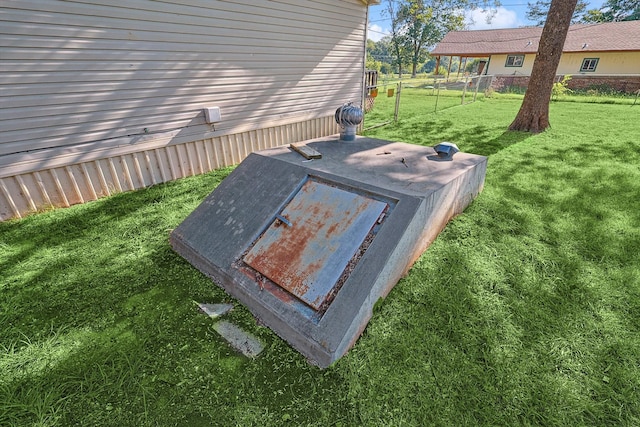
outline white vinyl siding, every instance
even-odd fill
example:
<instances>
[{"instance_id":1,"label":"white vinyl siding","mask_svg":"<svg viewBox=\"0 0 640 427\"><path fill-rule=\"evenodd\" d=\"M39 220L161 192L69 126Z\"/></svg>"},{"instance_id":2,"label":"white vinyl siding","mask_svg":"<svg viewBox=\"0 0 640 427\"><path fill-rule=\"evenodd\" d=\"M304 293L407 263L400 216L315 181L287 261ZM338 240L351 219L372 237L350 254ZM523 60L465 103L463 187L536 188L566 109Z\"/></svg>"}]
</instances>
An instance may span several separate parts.
<instances>
[{"instance_id":1,"label":"white vinyl siding","mask_svg":"<svg viewBox=\"0 0 640 427\"><path fill-rule=\"evenodd\" d=\"M524 57L518 66L509 65L509 58L511 58L511 64L513 64L513 57L518 55L497 54L491 56L488 66L487 74L498 75L530 75L533 63L535 58L535 54L524 55Z\"/></svg>"},{"instance_id":2,"label":"white vinyl siding","mask_svg":"<svg viewBox=\"0 0 640 427\"><path fill-rule=\"evenodd\" d=\"M640 52L563 52L556 75L564 75L579 74L584 58L599 58L596 70L589 74L606 75L637 75L640 68ZM492 55L490 60L488 74L499 75L514 75L514 68L504 67L507 55ZM526 55L523 63L523 67L516 71L516 75L523 75L527 76L531 74L533 62L535 58L534 54Z\"/></svg>"},{"instance_id":3,"label":"white vinyl siding","mask_svg":"<svg viewBox=\"0 0 640 427\"><path fill-rule=\"evenodd\" d=\"M302 117L325 116L345 101L360 101L364 31L366 8L358 1L227 1L195 0L176 2L137 0L101 2L89 1L3 1L0 28L2 35L1 108L1 128L0 155L83 144L101 148L158 140L159 146L281 124ZM220 106L223 120L214 127L205 123L202 108L210 105Z\"/></svg>"},{"instance_id":4,"label":"white vinyl siding","mask_svg":"<svg viewBox=\"0 0 640 427\"><path fill-rule=\"evenodd\" d=\"M247 1L185 0L181 1L121 0L3 0L0 7L0 220L51 205L66 206L116 192L147 186L241 161L251 151L336 133L338 129L332 119L334 111L345 102L362 103L366 6L361 0L263 0ZM203 107L219 106L223 119L214 125L206 124Z\"/></svg>"},{"instance_id":5,"label":"white vinyl siding","mask_svg":"<svg viewBox=\"0 0 640 427\"><path fill-rule=\"evenodd\" d=\"M558 69L557 74L579 74L585 58L599 58L596 69L593 71L584 73L591 75L637 75L640 71L640 51L636 52L573 52L563 53Z\"/></svg>"}]
</instances>

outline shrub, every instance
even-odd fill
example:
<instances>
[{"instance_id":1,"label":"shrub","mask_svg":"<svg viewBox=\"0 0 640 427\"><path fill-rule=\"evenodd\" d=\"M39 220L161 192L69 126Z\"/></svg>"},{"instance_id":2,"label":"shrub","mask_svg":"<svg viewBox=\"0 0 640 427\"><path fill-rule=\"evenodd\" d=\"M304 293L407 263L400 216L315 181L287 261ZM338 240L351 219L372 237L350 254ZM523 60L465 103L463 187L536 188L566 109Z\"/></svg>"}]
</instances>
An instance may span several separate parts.
<instances>
[{"instance_id":1,"label":"shrub","mask_svg":"<svg viewBox=\"0 0 640 427\"><path fill-rule=\"evenodd\" d=\"M556 100L560 96L565 95L572 92L568 87L568 83L571 79L571 75L565 75L561 80L553 84L552 93L552 99Z\"/></svg>"},{"instance_id":2,"label":"shrub","mask_svg":"<svg viewBox=\"0 0 640 427\"><path fill-rule=\"evenodd\" d=\"M485 89L484 94L485 97L490 98L494 95L495 91L493 87L490 86Z\"/></svg>"}]
</instances>

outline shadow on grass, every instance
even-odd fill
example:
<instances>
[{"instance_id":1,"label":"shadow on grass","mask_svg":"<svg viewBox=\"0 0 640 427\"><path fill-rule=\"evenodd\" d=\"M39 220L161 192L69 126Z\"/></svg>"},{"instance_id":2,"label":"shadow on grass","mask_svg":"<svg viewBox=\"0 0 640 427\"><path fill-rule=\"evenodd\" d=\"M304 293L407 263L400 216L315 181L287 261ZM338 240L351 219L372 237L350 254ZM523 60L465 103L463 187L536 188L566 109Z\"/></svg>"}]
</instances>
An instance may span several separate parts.
<instances>
[{"instance_id":1,"label":"shadow on grass","mask_svg":"<svg viewBox=\"0 0 640 427\"><path fill-rule=\"evenodd\" d=\"M426 146L447 138L466 151L494 156L484 192L462 215L450 223L411 271L376 309L376 313L356 347L333 367L320 372L266 328L259 327L248 311L239 305L229 316L266 343L266 351L254 362L237 355L215 334L207 317L197 313L191 299L225 303L229 297L169 248L167 235L223 178L214 174L173 183L0 225L0 267L4 281L0 282L0 425L281 425L286 422L293 425L516 425L637 425L640 348L635 338L640 327L640 285L637 264L640 251L639 146L632 143L613 146L566 134L559 145L553 134L513 148L530 136L480 124L463 131L445 118L432 123L406 124L402 132Z\"/></svg>"},{"instance_id":2,"label":"shadow on grass","mask_svg":"<svg viewBox=\"0 0 640 427\"><path fill-rule=\"evenodd\" d=\"M464 134L461 138L466 140L465 147L465 151L479 155L488 156L495 154L504 149L524 141L531 137L531 134L523 132L505 131L500 136L492 138L484 138L482 132L468 134L465 139ZM480 131L483 129L477 129Z\"/></svg>"},{"instance_id":3,"label":"shadow on grass","mask_svg":"<svg viewBox=\"0 0 640 427\"><path fill-rule=\"evenodd\" d=\"M333 394L346 395L337 372L320 372L270 331L256 323L249 311L238 305L228 316L235 323L260 337L267 350L254 362L234 352L212 329L213 321L198 311L193 301L212 303L231 302L228 295L169 248L168 235L227 174L228 170L115 196L90 203L0 224L1 269L9 281L3 284L0 296L0 371L4 372L0 382L0 425L250 425L266 419L271 426L283 421L272 414L294 414L303 424L312 423L317 399L335 402L334 414L347 413L345 398L332 398Z\"/></svg>"},{"instance_id":4,"label":"shadow on grass","mask_svg":"<svg viewBox=\"0 0 640 427\"><path fill-rule=\"evenodd\" d=\"M638 331L638 254L640 250L638 187L637 156L633 159L634 145L589 140L574 132L550 132L537 137L527 133L507 131L505 127L480 124L464 128L444 115L429 122L401 122L380 131L379 137L430 145L445 140L456 143L464 151L492 157L485 190L465 213L448 225L402 283L396 286L368 327L360 346L353 354L368 361L367 371L378 375L362 375L350 385L363 414L373 414L376 407L382 408L375 415L392 418L398 410L408 425L432 425L446 420L452 407L464 412L468 423L480 425L538 424L545 425L624 425L638 419L638 391L625 384L637 383L638 368L633 364L639 349L629 338ZM414 396L410 405L396 396ZM379 424L394 425L390 419L381 419Z\"/></svg>"},{"instance_id":5,"label":"shadow on grass","mask_svg":"<svg viewBox=\"0 0 640 427\"><path fill-rule=\"evenodd\" d=\"M632 338L640 326L640 278L637 267L640 250L640 221L638 159L630 145L615 150L628 162L622 163L606 154L612 149L605 144L595 146L579 138L564 138L562 145L542 140L497 157L485 191L461 216L451 222L379 309L376 319L370 326L361 345L384 350L382 355L370 361L369 370L382 375L362 378L354 387L367 414L376 404L390 409L401 408L414 425L429 425L446 418L450 398L463 407L475 425L539 424L544 425L631 425L638 421L638 389L627 385L639 381L637 358L640 348ZM395 395L416 396L412 406L395 399ZM423 374L417 382L415 372Z\"/></svg>"},{"instance_id":6,"label":"shadow on grass","mask_svg":"<svg viewBox=\"0 0 640 427\"><path fill-rule=\"evenodd\" d=\"M161 185L141 191L124 193L67 209L62 209L0 224L2 253L0 268L3 272L2 294L0 298L1 339L6 354L0 361L2 368L16 366L0 382L0 399L12 408L5 416L9 424L35 422L44 425L60 417L60 406L68 404L65 396L74 396L74 388L83 382L84 389L94 387L87 375L103 376L104 387L115 393L122 380L113 377L112 369L129 370L127 364L117 367L113 355L130 355L135 362L141 355L129 346L139 340L131 325L145 323L149 326L160 324L156 310L168 311L169 301L179 299L181 291L175 287L180 281L194 276L188 267L169 251L167 241L168 230L201 198L227 174L218 172L195 187L186 181ZM166 305L156 304L151 311L134 312L126 306L132 297L149 294L156 288L165 291ZM152 211L165 206L173 213L165 218ZM114 401L103 395L103 405Z\"/></svg>"},{"instance_id":7,"label":"shadow on grass","mask_svg":"<svg viewBox=\"0 0 640 427\"><path fill-rule=\"evenodd\" d=\"M506 148L524 141L533 136L529 133L509 131L501 127L493 127L481 125L459 130L452 121L445 119L429 122L404 121L392 124L387 127L374 130L367 133L368 136L414 143L426 146L433 146L443 141L455 143L464 152L486 156L493 155ZM406 135L412 135L411 141L406 141Z\"/></svg>"}]
</instances>

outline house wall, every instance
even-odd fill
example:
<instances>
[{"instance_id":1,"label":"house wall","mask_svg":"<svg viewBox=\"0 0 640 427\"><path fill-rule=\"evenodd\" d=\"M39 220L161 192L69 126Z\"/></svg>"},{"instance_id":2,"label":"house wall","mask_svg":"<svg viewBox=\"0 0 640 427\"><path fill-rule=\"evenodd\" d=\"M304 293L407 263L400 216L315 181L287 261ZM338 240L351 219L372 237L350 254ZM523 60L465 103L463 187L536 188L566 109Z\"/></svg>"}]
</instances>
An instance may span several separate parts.
<instances>
[{"instance_id":1,"label":"house wall","mask_svg":"<svg viewBox=\"0 0 640 427\"><path fill-rule=\"evenodd\" d=\"M559 65L557 74L582 74L589 75L640 74L640 52L569 52L563 54ZM585 58L599 58L595 72L585 72L581 73L580 69Z\"/></svg>"},{"instance_id":2,"label":"house wall","mask_svg":"<svg viewBox=\"0 0 640 427\"><path fill-rule=\"evenodd\" d=\"M571 75L572 79L568 83L569 89L587 90L591 88L596 88L631 93L640 89L640 52L571 52L563 54L556 75L556 80L565 75ZM522 67L505 67L507 55L492 55L489 62L488 74L494 75L491 85L496 90L500 91L517 90L524 91L528 84L534 60L536 55L530 54L525 56ZM594 72L579 72L584 58L599 58L598 64Z\"/></svg>"},{"instance_id":3,"label":"house wall","mask_svg":"<svg viewBox=\"0 0 640 427\"><path fill-rule=\"evenodd\" d=\"M528 85L529 80L529 76L511 75L495 75L491 80L491 87L495 90L499 92L506 92L516 90L516 91L524 93Z\"/></svg>"},{"instance_id":4,"label":"house wall","mask_svg":"<svg viewBox=\"0 0 640 427\"><path fill-rule=\"evenodd\" d=\"M571 80L568 80L567 87L572 90L593 91L593 93L607 93L613 91L626 93L630 94L635 93L640 90L640 75L616 75L612 76L592 75L579 74L577 75L571 75Z\"/></svg>"},{"instance_id":5,"label":"house wall","mask_svg":"<svg viewBox=\"0 0 640 427\"><path fill-rule=\"evenodd\" d=\"M591 75L636 75L640 74L640 52L568 52L563 54L559 64L557 74L562 75L569 74L574 75L578 74ZM532 70L535 54L526 54L524 60L522 67L505 67L506 61L508 55L504 54L491 56L487 74L498 75L529 76ZM595 72L585 72L581 73L580 69L585 58L600 58Z\"/></svg>"},{"instance_id":6,"label":"house wall","mask_svg":"<svg viewBox=\"0 0 640 427\"><path fill-rule=\"evenodd\" d=\"M338 129L333 120L335 109L348 100L360 104L363 91L364 41L366 29L366 6L359 0L270 0L241 1L189 0L160 2L147 0L105 1L4 0L0 9L0 86L0 221L51 206L65 206L206 171L239 162L251 151L336 133ZM220 106L222 121L213 125L205 122L203 107Z\"/></svg>"},{"instance_id":7,"label":"house wall","mask_svg":"<svg viewBox=\"0 0 640 427\"><path fill-rule=\"evenodd\" d=\"M535 54L531 54L525 55L524 61L522 67L509 67L505 66L508 55L506 54L499 54L497 55L491 55L487 69L485 74L494 75L525 75L527 76L531 74L533 63L535 58Z\"/></svg>"}]
</instances>

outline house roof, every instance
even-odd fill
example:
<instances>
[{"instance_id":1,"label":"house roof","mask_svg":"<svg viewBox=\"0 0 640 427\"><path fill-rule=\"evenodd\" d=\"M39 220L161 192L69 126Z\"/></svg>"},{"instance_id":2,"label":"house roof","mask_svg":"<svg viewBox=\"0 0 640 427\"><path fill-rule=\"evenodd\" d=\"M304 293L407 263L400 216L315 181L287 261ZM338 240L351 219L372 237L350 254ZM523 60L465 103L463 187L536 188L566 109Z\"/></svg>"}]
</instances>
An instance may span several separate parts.
<instances>
[{"instance_id":1,"label":"house roof","mask_svg":"<svg viewBox=\"0 0 640 427\"><path fill-rule=\"evenodd\" d=\"M497 54L515 53L522 54L537 52L539 40L542 32L542 27L524 27L507 29L462 31L453 31L446 34L442 41L432 50L431 55L440 56L456 56L479 57ZM640 51L640 21L625 21L594 24L578 24L570 26L564 46L563 52L632 51Z\"/></svg>"}]
</instances>

